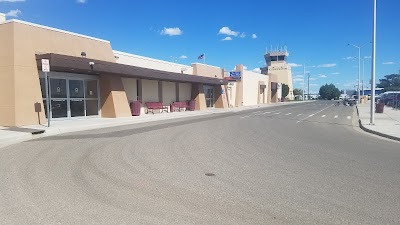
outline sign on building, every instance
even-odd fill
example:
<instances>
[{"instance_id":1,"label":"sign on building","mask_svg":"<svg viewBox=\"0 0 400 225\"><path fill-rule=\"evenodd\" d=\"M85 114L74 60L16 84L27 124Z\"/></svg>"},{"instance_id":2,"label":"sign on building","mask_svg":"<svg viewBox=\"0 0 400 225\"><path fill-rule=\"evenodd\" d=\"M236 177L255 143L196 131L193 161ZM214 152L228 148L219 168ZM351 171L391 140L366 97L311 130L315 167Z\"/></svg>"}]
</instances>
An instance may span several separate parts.
<instances>
[{"instance_id":1,"label":"sign on building","mask_svg":"<svg viewBox=\"0 0 400 225\"><path fill-rule=\"evenodd\" d=\"M50 67L49 60L47 59L43 59L41 60L42 64L42 71L45 72L50 72Z\"/></svg>"},{"instance_id":2,"label":"sign on building","mask_svg":"<svg viewBox=\"0 0 400 225\"><path fill-rule=\"evenodd\" d=\"M225 79L227 80L236 81L241 80L241 72L239 71L232 71L230 72L225 74Z\"/></svg>"}]
</instances>

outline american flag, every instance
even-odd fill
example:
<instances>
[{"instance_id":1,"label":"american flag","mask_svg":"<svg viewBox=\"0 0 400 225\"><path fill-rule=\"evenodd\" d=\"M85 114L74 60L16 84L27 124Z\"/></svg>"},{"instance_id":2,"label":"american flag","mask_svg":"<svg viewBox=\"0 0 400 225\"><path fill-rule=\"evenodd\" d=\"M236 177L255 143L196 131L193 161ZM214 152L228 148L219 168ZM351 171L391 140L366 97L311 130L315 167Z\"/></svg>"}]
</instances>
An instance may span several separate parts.
<instances>
[{"instance_id":1,"label":"american flag","mask_svg":"<svg viewBox=\"0 0 400 225\"><path fill-rule=\"evenodd\" d=\"M200 60L204 58L204 54L202 54L198 56L198 60Z\"/></svg>"}]
</instances>

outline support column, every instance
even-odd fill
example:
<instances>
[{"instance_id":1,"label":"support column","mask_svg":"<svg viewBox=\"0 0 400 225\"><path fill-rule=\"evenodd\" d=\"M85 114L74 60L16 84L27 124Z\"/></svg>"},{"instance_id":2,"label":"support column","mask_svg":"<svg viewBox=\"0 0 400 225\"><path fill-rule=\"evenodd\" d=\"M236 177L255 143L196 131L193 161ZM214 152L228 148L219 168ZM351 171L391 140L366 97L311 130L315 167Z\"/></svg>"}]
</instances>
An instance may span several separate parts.
<instances>
[{"instance_id":1,"label":"support column","mask_svg":"<svg viewBox=\"0 0 400 225\"><path fill-rule=\"evenodd\" d=\"M122 80L120 76L112 75L100 75L100 85L101 107L101 111L102 117L114 118L123 117L130 117L131 115L129 105L125 91L123 85Z\"/></svg>"},{"instance_id":2,"label":"support column","mask_svg":"<svg viewBox=\"0 0 400 225\"><path fill-rule=\"evenodd\" d=\"M216 85L218 86L214 86L215 90L215 108L228 108L227 98L226 96L225 85Z\"/></svg>"},{"instance_id":3,"label":"support column","mask_svg":"<svg viewBox=\"0 0 400 225\"><path fill-rule=\"evenodd\" d=\"M196 100L195 109L196 110L203 110L207 108L206 105L205 96L203 86L203 84L192 84L192 99Z\"/></svg>"}]
</instances>

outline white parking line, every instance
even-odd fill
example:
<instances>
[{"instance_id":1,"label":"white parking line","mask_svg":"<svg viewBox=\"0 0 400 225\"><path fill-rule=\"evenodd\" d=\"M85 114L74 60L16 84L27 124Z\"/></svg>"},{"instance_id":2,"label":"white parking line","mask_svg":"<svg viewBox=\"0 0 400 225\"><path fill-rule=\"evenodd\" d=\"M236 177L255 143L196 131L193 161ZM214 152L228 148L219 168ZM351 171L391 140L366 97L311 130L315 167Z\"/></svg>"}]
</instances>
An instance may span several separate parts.
<instances>
[{"instance_id":1,"label":"white parking line","mask_svg":"<svg viewBox=\"0 0 400 225\"><path fill-rule=\"evenodd\" d=\"M326 115L322 115L322 118L326 117Z\"/></svg>"},{"instance_id":2,"label":"white parking line","mask_svg":"<svg viewBox=\"0 0 400 225\"><path fill-rule=\"evenodd\" d=\"M296 116L301 116L303 114L299 114Z\"/></svg>"},{"instance_id":3,"label":"white parking line","mask_svg":"<svg viewBox=\"0 0 400 225\"><path fill-rule=\"evenodd\" d=\"M338 118L338 115L335 115L334 117L335 119Z\"/></svg>"},{"instance_id":4,"label":"white parking line","mask_svg":"<svg viewBox=\"0 0 400 225\"><path fill-rule=\"evenodd\" d=\"M273 113L277 115L278 115L282 112L276 112L278 113Z\"/></svg>"},{"instance_id":5,"label":"white parking line","mask_svg":"<svg viewBox=\"0 0 400 225\"><path fill-rule=\"evenodd\" d=\"M291 115L293 113L288 113L285 115Z\"/></svg>"},{"instance_id":6,"label":"white parking line","mask_svg":"<svg viewBox=\"0 0 400 225\"><path fill-rule=\"evenodd\" d=\"M249 116L244 116L239 118L242 118L240 119L251 117Z\"/></svg>"},{"instance_id":7,"label":"white parking line","mask_svg":"<svg viewBox=\"0 0 400 225\"><path fill-rule=\"evenodd\" d=\"M348 118L350 121L351 117L352 116L347 116L347 120Z\"/></svg>"}]
</instances>

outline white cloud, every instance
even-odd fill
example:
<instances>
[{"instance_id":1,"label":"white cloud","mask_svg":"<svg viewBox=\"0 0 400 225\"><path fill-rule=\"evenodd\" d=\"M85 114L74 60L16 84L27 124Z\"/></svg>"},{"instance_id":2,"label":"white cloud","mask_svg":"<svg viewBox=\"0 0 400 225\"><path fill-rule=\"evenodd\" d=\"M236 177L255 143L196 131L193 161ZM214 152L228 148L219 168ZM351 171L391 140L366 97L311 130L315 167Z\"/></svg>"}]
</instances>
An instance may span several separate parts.
<instances>
[{"instance_id":1,"label":"white cloud","mask_svg":"<svg viewBox=\"0 0 400 225\"><path fill-rule=\"evenodd\" d=\"M317 84L310 84L311 87L316 86L320 86Z\"/></svg>"},{"instance_id":2,"label":"white cloud","mask_svg":"<svg viewBox=\"0 0 400 225\"><path fill-rule=\"evenodd\" d=\"M257 38L257 35L256 34L252 34L252 38L255 39Z\"/></svg>"},{"instance_id":3,"label":"white cloud","mask_svg":"<svg viewBox=\"0 0 400 225\"><path fill-rule=\"evenodd\" d=\"M318 78L312 77L308 79L313 81L314 80L318 80L316 79Z\"/></svg>"},{"instance_id":4,"label":"white cloud","mask_svg":"<svg viewBox=\"0 0 400 225\"><path fill-rule=\"evenodd\" d=\"M292 63L288 63L289 66L294 67L301 67L304 65L300 64Z\"/></svg>"},{"instance_id":5,"label":"white cloud","mask_svg":"<svg viewBox=\"0 0 400 225\"><path fill-rule=\"evenodd\" d=\"M327 78L327 76L323 74L320 74L319 77L322 78Z\"/></svg>"},{"instance_id":6,"label":"white cloud","mask_svg":"<svg viewBox=\"0 0 400 225\"><path fill-rule=\"evenodd\" d=\"M355 83L351 82L343 84L344 87L354 87Z\"/></svg>"},{"instance_id":7,"label":"white cloud","mask_svg":"<svg viewBox=\"0 0 400 225\"><path fill-rule=\"evenodd\" d=\"M294 82L301 82L304 80L301 78L295 78L291 80Z\"/></svg>"},{"instance_id":8,"label":"white cloud","mask_svg":"<svg viewBox=\"0 0 400 225\"><path fill-rule=\"evenodd\" d=\"M188 57L186 55L182 55L178 58L182 59L186 59Z\"/></svg>"},{"instance_id":9,"label":"white cloud","mask_svg":"<svg viewBox=\"0 0 400 225\"><path fill-rule=\"evenodd\" d=\"M75 2L83 4L88 2L86 1L88 0L78 0Z\"/></svg>"},{"instance_id":10,"label":"white cloud","mask_svg":"<svg viewBox=\"0 0 400 225\"><path fill-rule=\"evenodd\" d=\"M261 73L261 69L259 68L254 68L252 71L256 73Z\"/></svg>"},{"instance_id":11,"label":"white cloud","mask_svg":"<svg viewBox=\"0 0 400 225\"><path fill-rule=\"evenodd\" d=\"M295 78L303 78L303 75L294 75L296 76L292 76Z\"/></svg>"},{"instance_id":12,"label":"white cloud","mask_svg":"<svg viewBox=\"0 0 400 225\"><path fill-rule=\"evenodd\" d=\"M373 57L369 56L365 56L364 59L371 59Z\"/></svg>"},{"instance_id":13,"label":"white cloud","mask_svg":"<svg viewBox=\"0 0 400 225\"><path fill-rule=\"evenodd\" d=\"M349 56L347 57L341 59L347 60L351 60L356 58L355 57Z\"/></svg>"},{"instance_id":14,"label":"white cloud","mask_svg":"<svg viewBox=\"0 0 400 225\"><path fill-rule=\"evenodd\" d=\"M218 35L219 34L221 34L231 36L238 36L239 34L239 32L233 31L228 27L222 27L219 31Z\"/></svg>"},{"instance_id":15,"label":"white cloud","mask_svg":"<svg viewBox=\"0 0 400 225\"><path fill-rule=\"evenodd\" d=\"M183 31L179 28L178 27L172 28L167 28L163 27L165 28L161 31L161 35L166 35L173 36L182 35L183 33Z\"/></svg>"},{"instance_id":16,"label":"white cloud","mask_svg":"<svg viewBox=\"0 0 400 225\"><path fill-rule=\"evenodd\" d=\"M231 41L233 39L230 37L226 37L223 39L220 40L222 41Z\"/></svg>"},{"instance_id":17,"label":"white cloud","mask_svg":"<svg viewBox=\"0 0 400 225\"><path fill-rule=\"evenodd\" d=\"M245 38L246 36L246 34L245 33L241 33L239 37L241 38Z\"/></svg>"},{"instance_id":18,"label":"white cloud","mask_svg":"<svg viewBox=\"0 0 400 225\"><path fill-rule=\"evenodd\" d=\"M393 65L397 63L394 62L383 62L384 65Z\"/></svg>"},{"instance_id":19,"label":"white cloud","mask_svg":"<svg viewBox=\"0 0 400 225\"><path fill-rule=\"evenodd\" d=\"M243 66L243 70L247 70L249 68L247 66Z\"/></svg>"},{"instance_id":20,"label":"white cloud","mask_svg":"<svg viewBox=\"0 0 400 225\"><path fill-rule=\"evenodd\" d=\"M12 3L19 2L25 2L25 0L0 0L0 2L8 2Z\"/></svg>"},{"instance_id":21,"label":"white cloud","mask_svg":"<svg viewBox=\"0 0 400 225\"><path fill-rule=\"evenodd\" d=\"M11 10L7 13L5 15L9 17L17 17L22 14L21 10L17 9L15 10Z\"/></svg>"},{"instance_id":22,"label":"white cloud","mask_svg":"<svg viewBox=\"0 0 400 225\"><path fill-rule=\"evenodd\" d=\"M332 63L330 64L324 64L316 66L319 68L329 68L334 67L338 64Z\"/></svg>"},{"instance_id":23,"label":"white cloud","mask_svg":"<svg viewBox=\"0 0 400 225\"><path fill-rule=\"evenodd\" d=\"M339 75L341 73L337 72L335 72L330 74L334 75Z\"/></svg>"}]
</instances>

